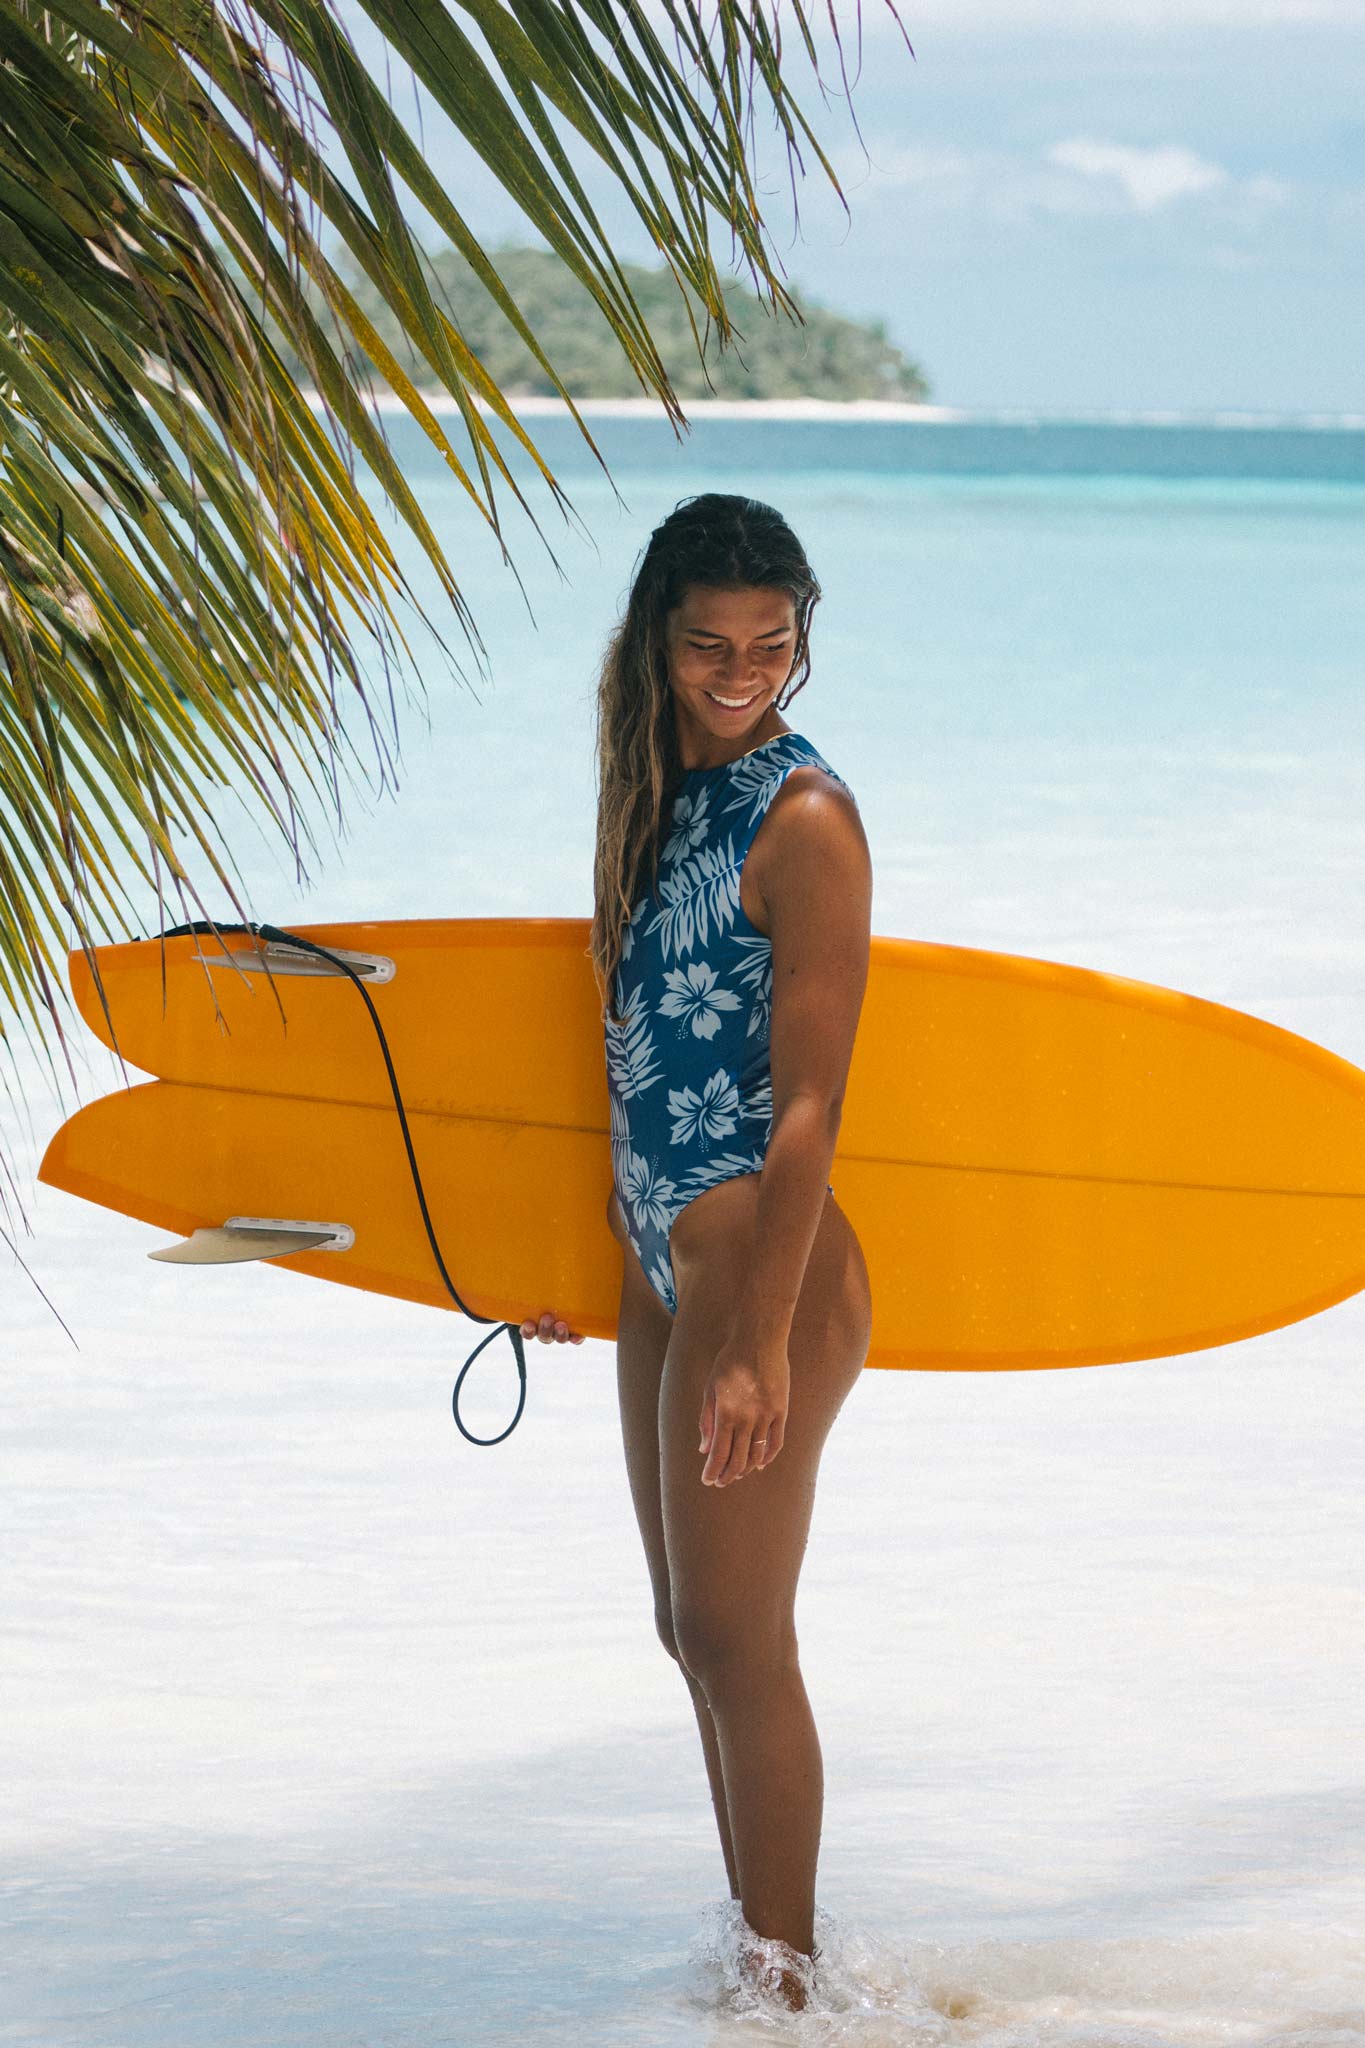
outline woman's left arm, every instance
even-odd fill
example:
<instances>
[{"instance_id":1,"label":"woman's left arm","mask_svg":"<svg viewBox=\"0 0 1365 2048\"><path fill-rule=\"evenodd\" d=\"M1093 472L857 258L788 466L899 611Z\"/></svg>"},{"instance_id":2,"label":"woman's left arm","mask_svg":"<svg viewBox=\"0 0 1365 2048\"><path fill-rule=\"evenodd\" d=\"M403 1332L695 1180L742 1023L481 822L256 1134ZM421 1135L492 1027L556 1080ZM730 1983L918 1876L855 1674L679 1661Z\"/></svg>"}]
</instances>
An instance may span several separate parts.
<instances>
[{"instance_id":1,"label":"woman's left arm","mask_svg":"<svg viewBox=\"0 0 1365 2048\"><path fill-rule=\"evenodd\" d=\"M762 891L772 945L772 1004L770 1034L773 1122L756 1204L755 1240L758 1250L736 1308L724 1357L745 1353L782 1418L769 1432L768 1448L743 1469L760 1469L781 1447L789 1383L788 1338L825 1200L869 963L872 877L868 846L856 804L839 786L822 777L779 794L767 825ZM703 1417L703 1446L717 1454L703 1470L703 1480L739 1477L714 1429L709 1442Z\"/></svg>"}]
</instances>

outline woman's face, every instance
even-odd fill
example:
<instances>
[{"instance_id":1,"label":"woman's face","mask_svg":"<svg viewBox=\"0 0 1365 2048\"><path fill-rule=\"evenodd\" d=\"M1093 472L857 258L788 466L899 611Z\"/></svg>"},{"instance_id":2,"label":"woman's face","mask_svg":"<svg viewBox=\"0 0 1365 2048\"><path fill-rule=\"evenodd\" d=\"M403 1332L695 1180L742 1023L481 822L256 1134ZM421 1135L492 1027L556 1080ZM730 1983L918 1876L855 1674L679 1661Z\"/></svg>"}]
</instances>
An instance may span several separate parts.
<instances>
[{"instance_id":1,"label":"woman's face","mask_svg":"<svg viewBox=\"0 0 1365 2048\"><path fill-rule=\"evenodd\" d=\"M668 668L680 737L706 734L729 743L752 734L792 673L796 648L795 603L786 591L765 587L720 588L692 583L665 621Z\"/></svg>"}]
</instances>

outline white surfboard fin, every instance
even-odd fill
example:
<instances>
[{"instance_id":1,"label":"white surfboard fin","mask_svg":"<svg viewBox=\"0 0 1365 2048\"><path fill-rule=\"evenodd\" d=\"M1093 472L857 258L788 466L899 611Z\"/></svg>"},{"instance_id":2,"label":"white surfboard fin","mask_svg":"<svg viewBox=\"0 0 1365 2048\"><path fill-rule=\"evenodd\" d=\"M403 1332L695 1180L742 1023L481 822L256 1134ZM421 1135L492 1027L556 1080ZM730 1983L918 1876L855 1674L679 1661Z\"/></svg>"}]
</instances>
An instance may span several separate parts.
<instances>
[{"instance_id":1,"label":"white surfboard fin","mask_svg":"<svg viewBox=\"0 0 1365 2048\"><path fill-rule=\"evenodd\" d=\"M210 968L285 976L346 978L342 970L332 962L304 949L276 941L262 942L258 940L253 945L226 947L217 952L200 950L198 957ZM390 958L339 948L328 948L340 960L345 962L365 981L380 984L391 982L396 974L396 963Z\"/></svg>"},{"instance_id":2,"label":"white surfboard fin","mask_svg":"<svg viewBox=\"0 0 1365 2048\"><path fill-rule=\"evenodd\" d=\"M324 1250L347 1251L354 1243L354 1230L345 1224L248 1217L231 1217L222 1226L196 1228L189 1237L148 1253L152 1260L176 1263L201 1264L235 1263L277 1258L305 1251Z\"/></svg>"}]
</instances>

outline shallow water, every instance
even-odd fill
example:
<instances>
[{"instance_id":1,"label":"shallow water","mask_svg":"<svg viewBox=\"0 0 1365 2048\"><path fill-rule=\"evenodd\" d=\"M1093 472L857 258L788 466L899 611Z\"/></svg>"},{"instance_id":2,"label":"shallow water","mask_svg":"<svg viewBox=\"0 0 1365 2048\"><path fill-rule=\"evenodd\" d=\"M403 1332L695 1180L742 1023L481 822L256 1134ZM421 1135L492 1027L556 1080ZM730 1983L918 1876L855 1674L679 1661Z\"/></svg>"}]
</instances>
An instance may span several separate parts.
<instances>
[{"instance_id":1,"label":"shallow water","mask_svg":"<svg viewBox=\"0 0 1365 2048\"><path fill-rule=\"evenodd\" d=\"M29 1183L28 1263L79 1339L76 1351L18 1271L5 1274L3 1666L4 2042L80 2048L469 2043L956 2043L985 2048L1348 2048L1365 2042L1361 1300L1282 1332L1186 1357L1091 1372L863 1375L829 1440L798 1610L803 1659L825 1749L824 1978L806 2015L747 2010L703 1945L725 1889L689 1703L658 1645L621 1461L609 1346L532 1352L528 1413L507 1444L476 1450L450 1424L449 1385L472 1340L458 1320L270 1270L149 1266L159 1234ZM1346 482L859 474L852 441L826 474L791 461L743 484L787 509L825 580L813 679L788 715L858 789L876 864L876 929L1097 965L1239 1005L1365 1062L1361 536L1365 490ZM535 578L538 631L438 480L423 485L461 564L497 677L478 703L430 663L431 736L410 718L402 796L363 815L311 895L247 839L255 915L587 914L591 825L591 666L650 524L686 491L736 481L695 454L626 475L627 515L586 475L570 486L600 551L557 537L570 585ZM513 1378L506 1352L486 1354L463 1411L476 1431L505 1421ZM29 1164L62 1114L32 1075L33 1141L6 1127ZM108 1061L91 1049L82 1094L114 1085Z\"/></svg>"}]
</instances>

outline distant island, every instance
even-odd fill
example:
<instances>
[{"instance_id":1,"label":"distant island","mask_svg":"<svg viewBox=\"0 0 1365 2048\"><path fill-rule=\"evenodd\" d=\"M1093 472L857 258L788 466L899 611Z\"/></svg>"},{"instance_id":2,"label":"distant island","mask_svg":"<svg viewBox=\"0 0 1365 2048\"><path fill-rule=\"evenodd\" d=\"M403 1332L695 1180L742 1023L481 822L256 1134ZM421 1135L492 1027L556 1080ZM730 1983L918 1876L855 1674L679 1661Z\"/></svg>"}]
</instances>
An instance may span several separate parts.
<instances>
[{"instance_id":1,"label":"distant island","mask_svg":"<svg viewBox=\"0 0 1365 2048\"><path fill-rule=\"evenodd\" d=\"M770 310L739 278L725 278L723 289L738 339L722 350L696 297L665 269L625 263L620 266L680 400L764 401L798 399L924 403L931 389L921 367L888 339L883 321L853 321L806 297L793 280L787 287L803 314L804 325ZM489 251L490 258L544 352L574 399L643 399L646 395L594 300L551 251L505 244ZM429 258L433 297L453 320L466 343L509 399L557 397L553 384L458 251L448 248ZM385 343L425 397L441 391L424 359L417 357L368 279L347 258L336 269ZM686 289L699 335L706 335L703 366L683 302ZM335 347L335 334L315 287L308 293ZM280 349L297 381L312 382L296 356Z\"/></svg>"}]
</instances>

